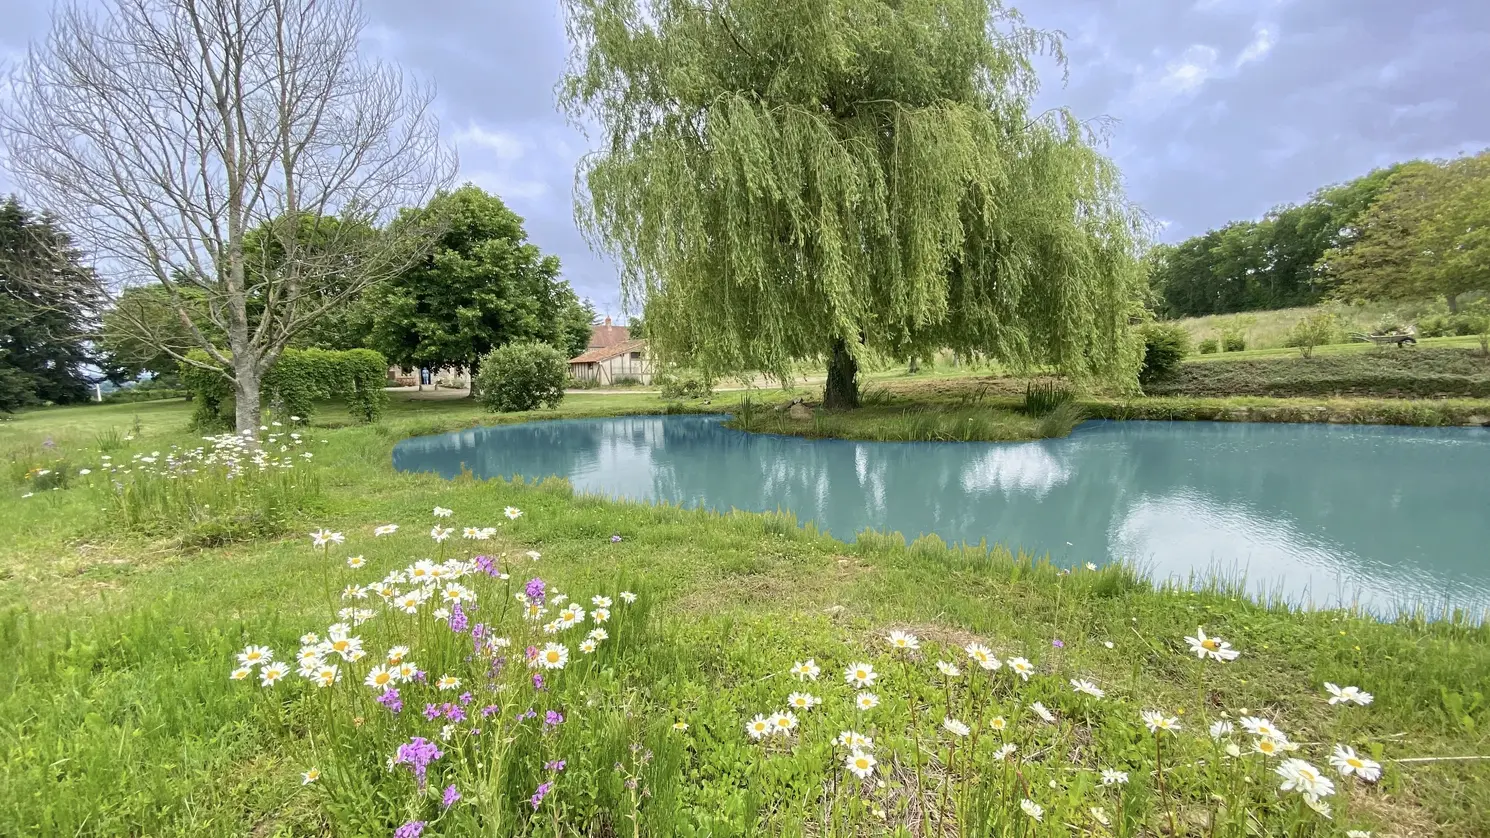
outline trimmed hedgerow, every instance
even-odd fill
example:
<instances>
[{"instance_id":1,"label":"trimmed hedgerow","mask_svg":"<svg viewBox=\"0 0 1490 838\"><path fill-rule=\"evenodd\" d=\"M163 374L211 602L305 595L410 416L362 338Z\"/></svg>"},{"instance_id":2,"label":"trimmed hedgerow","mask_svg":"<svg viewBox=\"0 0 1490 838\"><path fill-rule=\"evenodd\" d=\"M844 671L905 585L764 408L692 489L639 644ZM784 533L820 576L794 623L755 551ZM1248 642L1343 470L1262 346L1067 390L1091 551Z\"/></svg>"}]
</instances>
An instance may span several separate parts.
<instances>
[{"instance_id":1,"label":"trimmed hedgerow","mask_svg":"<svg viewBox=\"0 0 1490 838\"><path fill-rule=\"evenodd\" d=\"M278 413L307 421L313 414L317 400L340 398L346 402L349 413L365 422L374 422L380 417L387 402L385 388L387 362L379 352L366 349L339 351L316 349L286 349L264 375L261 391L266 403ZM224 370L183 363L181 373L182 384L193 394L195 406L192 418L193 427L200 430L211 430L231 425L232 384ZM194 349L187 357L202 364L212 363L204 351Z\"/></svg>"}]
</instances>

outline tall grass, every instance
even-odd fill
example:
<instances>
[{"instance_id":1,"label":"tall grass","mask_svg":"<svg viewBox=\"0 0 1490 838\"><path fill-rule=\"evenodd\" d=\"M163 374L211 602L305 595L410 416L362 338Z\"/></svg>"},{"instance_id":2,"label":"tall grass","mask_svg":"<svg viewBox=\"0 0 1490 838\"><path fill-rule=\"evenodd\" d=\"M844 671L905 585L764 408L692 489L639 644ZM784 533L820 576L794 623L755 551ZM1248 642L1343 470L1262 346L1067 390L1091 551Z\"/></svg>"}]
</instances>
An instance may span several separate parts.
<instances>
[{"instance_id":1,"label":"tall grass","mask_svg":"<svg viewBox=\"0 0 1490 838\"><path fill-rule=\"evenodd\" d=\"M1031 380L1027 385L1022 407L1026 414L1036 417L1043 417L1053 412L1063 405L1070 403L1076 398L1075 393L1069 387L1058 381L1046 380Z\"/></svg>"}]
</instances>

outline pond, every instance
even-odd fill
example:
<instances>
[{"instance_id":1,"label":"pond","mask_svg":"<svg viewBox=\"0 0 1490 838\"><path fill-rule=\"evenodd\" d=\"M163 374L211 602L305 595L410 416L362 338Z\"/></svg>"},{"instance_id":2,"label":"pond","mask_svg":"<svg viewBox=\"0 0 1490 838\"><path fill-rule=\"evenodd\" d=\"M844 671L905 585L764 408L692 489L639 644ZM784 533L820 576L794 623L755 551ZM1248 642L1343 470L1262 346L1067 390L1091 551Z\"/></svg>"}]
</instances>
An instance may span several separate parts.
<instances>
[{"instance_id":1,"label":"pond","mask_svg":"<svg viewBox=\"0 0 1490 838\"><path fill-rule=\"evenodd\" d=\"M933 532L950 543L998 543L1042 553L1064 566L1124 559L1158 579L1196 576L1244 577L1253 594L1321 607L1357 603L1384 615L1406 605L1483 607L1490 602L1490 433L1480 429L1190 422L1087 422L1066 439L1022 443L875 443L748 434L722 427L723 417L695 415L549 421L469 430L402 441L392 452L395 468L457 475L463 464L480 477L565 477L577 492L719 510L788 511L847 541L866 528L901 531L908 539Z\"/></svg>"}]
</instances>

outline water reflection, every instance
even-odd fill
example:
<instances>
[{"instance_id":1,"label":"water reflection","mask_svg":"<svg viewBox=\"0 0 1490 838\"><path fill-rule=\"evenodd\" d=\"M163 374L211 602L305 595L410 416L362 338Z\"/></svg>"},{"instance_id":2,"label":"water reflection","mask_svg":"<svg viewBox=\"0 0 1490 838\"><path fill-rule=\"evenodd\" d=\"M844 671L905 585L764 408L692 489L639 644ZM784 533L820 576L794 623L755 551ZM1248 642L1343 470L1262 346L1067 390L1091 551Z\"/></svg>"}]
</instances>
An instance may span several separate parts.
<instances>
[{"instance_id":1,"label":"water reflection","mask_svg":"<svg viewBox=\"0 0 1490 838\"><path fill-rule=\"evenodd\" d=\"M677 416L545 422L479 429L405 441L394 448L395 467L455 475L463 464L480 476L564 476L581 492L719 509L789 510L844 539L868 527L975 543L981 539L1042 551L1067 564L1123 557L1143 564L1160 576L1213 572L1246 574L1254 589L1324 605L1357 600L1383 610L1403 601L1483 603L1490 599L1490 434L1476 430L1208 423L1087 423L1069 439L1022 444L887 444L750 435L723 429L717 417Z\"/></svg>"}]
</instances>

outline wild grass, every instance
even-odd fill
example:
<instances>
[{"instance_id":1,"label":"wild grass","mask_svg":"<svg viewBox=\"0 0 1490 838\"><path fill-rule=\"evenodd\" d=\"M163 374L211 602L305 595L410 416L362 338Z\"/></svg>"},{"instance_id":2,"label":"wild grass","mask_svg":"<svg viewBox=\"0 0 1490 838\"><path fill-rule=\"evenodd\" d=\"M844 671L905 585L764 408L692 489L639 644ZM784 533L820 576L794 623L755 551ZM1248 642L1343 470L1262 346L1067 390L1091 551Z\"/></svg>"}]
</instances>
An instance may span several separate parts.
<instances>
[{"instance_id":1,"label":"wild grass","mask_svg":"<svg viewBox=\"0 0 1490 838\"><path fill-rule=\"evenodd\" d=\"M1023 406L1024 412L1031 416L1040 417L1048 415L1076 398L1075 392L1060 381L1040 380L1032 380L1027 384Z\"/></svg>"},{"instance_id":2,"label":"wild grass","mask_svg":"<svg viewBox=\"0 0 1490 838\"><path fill-rule=\"evenodd\" d=\"M1319 306L1186 318L1175 321L1189 332L1194 343L1209 339L1220 341L1229 333L1238 333L1244 338L1247 350L1286 348L1289 334L1297 323L1317 311L1324 310L1336 315L1343 334L1352 332L1371 333L1384 326L1409 324L1424 314L1434 311L1443 304L1426 300L1356 305L1329 303Z\"/></svg>"},{"instance_id":3,"label":"wild grass","mask_svg":"<svg viewBox=\"0 0 1490 838\"><path fill-rule=\"evenodd\" d=\"M1104 834L1089 808L1100 805L1120 835L1166 835L1172 812L1181 834L1432 835L1468 838L1490 832L1490 761L1459 759L1490 753L1490 629L1477 619L1380 621L1368 615L1252 602L1230 585L1159 591L1132 568L1114 564L1066 573L1037 556L887 533L861 533L851 545L825 537L785 516L718 514L573 496L559 480L537 485L393 473L390 446L411 432L458 428L482 416L458 403L397 410L382 427L311 428L322 506L291 512L290 535L193 548L120 528L84 483L26 498L14 483L0 493L0 512L15 535L0 546L0 642L8 652L0 698L0 835L385 835L408 820L429 820L424 835L470 835L500 808L502 835L936 834L1019 835ZM363 604L324 592L369 583L420 558L463 558L477 552L516 560L516 582L534 576L582 601L633 589L648 612L593 670L565 670L540 693L517 681L504 690L515 711L559 709L566 719L545 737L533 719L505 745L423 719L423 704L458 703L458 692L411 685L395 718L355 676L375 661L349 662L338 686L326 692L293 675L273 690L227 678L245 644L266 644L288 659L307 630L326 634L332 607ZM1243 707L1280 725L1316 767L1336 741L1384 764L1378 785L1334 776L1333 819L1326 822L1280 791L1268 757L1231 758L1204 733L1212 721L1240 719ZM396 638L409 638L429 676L462 673L478 695L490 687L459 654L447 623L382 614L356 629L379 657ZM92 433L121 417L107 407L56 413L51 437L77 467L100 458ZM746 721L782 709L793 690L823 697L792 735L750 740ZM845 728L874 736L881 787L852 781L834 737ZM176 420L156 414L114 459L199 444ZM422 796L407 766L385 763L410 735L424 736L442 749ZM1202 667L1182 639L1200 624L1243 652L1239 661ZM859 660L875 665L880 709L856 712L841 670ZM968 663L968 643L1033 663L1030 682ZM1163 747L1163 785L1140 710L1163 710L1183 726ZM470 621L495 623L507 594L488 576ZM1328 705L1324 681L1374 692L1370 707ZM994 763L993 714L1011 721L1012 760ZM527 801L554 758L567 763L537 811ZM980 725L978 745L955 739L941 725L944 715ZM305 534L325 525L348 538L329 553L314 550ZM922 648L905 659L885 643L892 629L916 634ZM0 445L31 444L23 418L0 429ZM823 669L820 682L798 682L788 670L811 657ZM426 531L434 524L459 525L443 556ZM488 542L458 541L463 526L498 526ZM1101 787L1100 767L1129 771L1128 786ZM1072 691L1070 678L1090 679L1107 693L1099 700ZM438 796L452 782L465 797L446 813ZM963 674L947 685L934 663L955 661ZM1019 809L1026 796L1045 808L1039 823ZM500 766L500 782L471 775L477 765ZM402 523L395 537L373 537L373 525ZM1032 709L1038 700L1058 719L1048 725ZM450 520L431 517L435 505L456 510Z\"/></svg>"}]
</instances>

